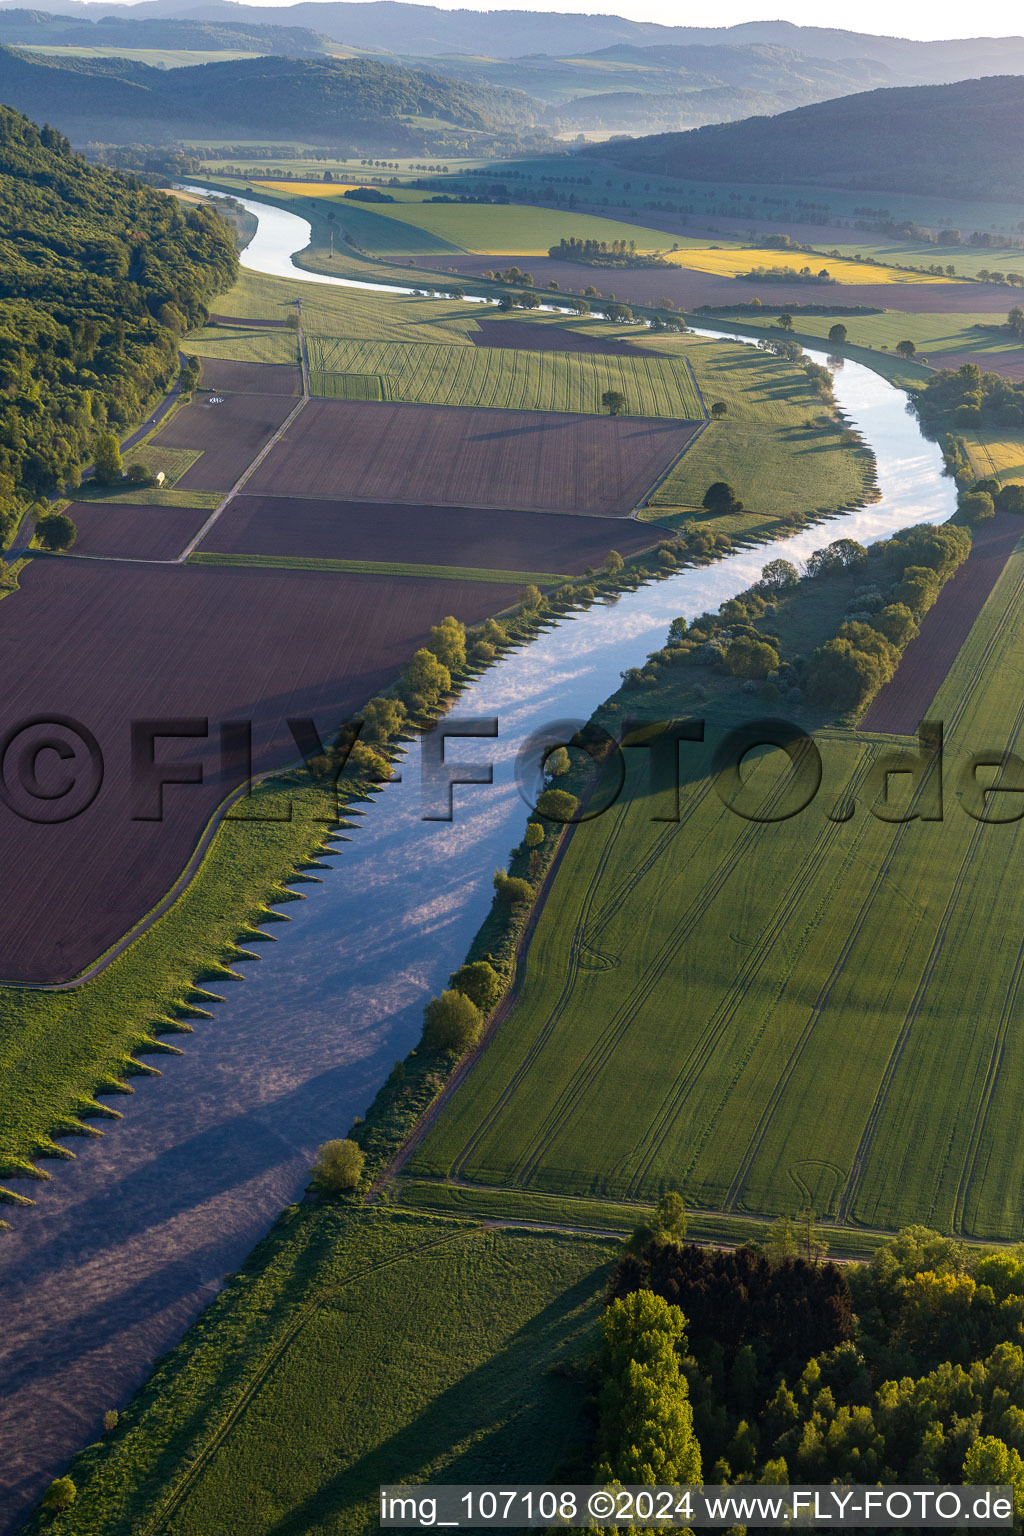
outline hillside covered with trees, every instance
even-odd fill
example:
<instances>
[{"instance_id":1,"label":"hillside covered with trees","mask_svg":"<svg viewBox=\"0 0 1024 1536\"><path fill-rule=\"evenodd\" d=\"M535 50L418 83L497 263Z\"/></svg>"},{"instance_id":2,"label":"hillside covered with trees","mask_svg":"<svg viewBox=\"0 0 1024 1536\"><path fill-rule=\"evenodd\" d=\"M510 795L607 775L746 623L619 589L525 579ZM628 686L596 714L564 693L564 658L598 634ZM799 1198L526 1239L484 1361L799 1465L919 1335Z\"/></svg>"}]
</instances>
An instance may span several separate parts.
<instances>
[{"instance_id":1,"label":"hillside covered with trees","mask_svg":"<svg viewBox=\"0 0 1024 1536\"><path fill-rule=\"evenodd\" d=\"M438 77L364 59L314 60L268 57L191 66L168 71L122 59L30 56L0 47L0 98L34 119L52 122L77 141L120 142L210 133L266 138L267 133L293 139L299 134L324 143L350 142L365 149L411 150L425 144L427 136L414 120L426 119L455 125L470 132L516 130L534 121L533 103L520 94Z\"/></svg>"},{"instance_id":2,"label":"hillside covered with trees","mask_svg":"<svg viewBox=\"0 0 1024 1536\"><path fill-rule=\"evenodd\" d=\"M1022 190L1021 160L1024 149L1024 76L996 76L954 84L877 90L803 107L774 117L757 117L734 123L709 125L686 133L662 134L626 143L599 146L588 152L631 170L707 180L773 184L813 183L869 190L914 192L954 197L1020 198Z\"/></svg>"},{"instance_id":3,"label":"hillside covered with trees","mask_svg":"<svg viewBox=\"0 0 1024 1536\"><path fill-rule=\"evenodd\" d=\"M206 318L209 298L232 282L237 263L228 227L206 209L189 207L116 172L88 165L54 129L37 127L15 111L0 107L0 532L22 504L67 479L74 484L101 431L128 427L141 416L145 402L174 378L180 335Z\"/></svg>"}]
</instances>

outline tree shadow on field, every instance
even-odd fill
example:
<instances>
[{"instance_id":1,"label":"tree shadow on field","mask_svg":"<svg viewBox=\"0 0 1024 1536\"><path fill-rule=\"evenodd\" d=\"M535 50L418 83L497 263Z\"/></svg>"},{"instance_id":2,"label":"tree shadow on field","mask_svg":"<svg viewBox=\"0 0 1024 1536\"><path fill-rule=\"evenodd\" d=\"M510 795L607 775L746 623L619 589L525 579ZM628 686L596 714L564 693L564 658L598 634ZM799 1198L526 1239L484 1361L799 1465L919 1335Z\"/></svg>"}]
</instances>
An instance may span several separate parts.
<instances>
[{"instance_id":1,"label":"tree shadow on field","mask_svg":"<svg viewBox=\"0 0 1024 1536\"><path fill-rule=\"evenodd\" d=\"M307 1536L312 1529L378 1530L376 1512L363 1528L350 1523L357 1507L371 1501L376 1508L380 1487L443 1474L445 1482L536 1481L551 1471L581 1437L582 1389L575 1382L551 1372L551 1367L577 1353L572 1344L580 1329L580 1311L598 1300L607 1274L603 1264L559 1295L512 1336L491 1359L445 1386L413 1421L341 1471L265 1532L265 1536ZM445 1332L463 1329L463 1319L448 1313L438 1317L438 1328L431 1342L436 1357L444 1358ZM474 1441L440 1469L439 1457L472 1437ZM446 1303L439 1297L439 1313Z\"/></svg>"}]
</instances>

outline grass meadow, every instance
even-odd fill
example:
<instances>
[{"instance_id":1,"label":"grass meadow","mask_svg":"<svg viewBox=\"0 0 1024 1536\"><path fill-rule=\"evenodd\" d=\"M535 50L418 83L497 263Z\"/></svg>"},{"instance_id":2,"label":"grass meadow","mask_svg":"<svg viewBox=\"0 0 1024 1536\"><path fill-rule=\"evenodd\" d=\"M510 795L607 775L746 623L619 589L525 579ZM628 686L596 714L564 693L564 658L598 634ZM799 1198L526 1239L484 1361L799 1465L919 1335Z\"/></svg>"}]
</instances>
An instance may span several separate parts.
<instances>
[{"instance_id":1,"label":"grass meadow","mask_svg":"<svg viewBox=\"0 0 1024 1536\"><path fill-rule=\"evenodd\" d=\"M729 1216L790 1214L805 1203L839 1226L894 1229L912 1221L978 1238L1015 1238L1021 1229L1024 1153L1015 1129L1024 1078L1024 1043L1014 1029L1024 965L1011 873L1024 853L1022 823L984 824L966 815L955 791L972 752L1016 745L1024 728L1024 552L1011 560L928 714L946 730L944 820L879 820L871 771L894 742L827 725L815 735L824 766L820 795L804 813L770 823L742 818L724 805L707 774L710 745L685 747L680 820L655 821L671 807L649 797L642 752L627 753L635 793L574 832L525 959L516 1006L410 1161L410 1172L501 1189L640 1202L676 1186L694 1206ZM631 714L655 719L702 711L667 685L621 701ZM758 813L779 810L775 754L757 768ZM912 809L902 774L895 813Z\"/></svg>"},{"instance_id":2,"label":"grass meadow","mask_svg":"<svg viewBox=\"0 0 1024 1536\"><path fill-rule=\"evenodd\" d=\"M578 1235L483 1229L475 1223L420 1214L305 1206L292 1209L124 1414L115 1436L72 1463L79 1497L60 1525L71 1536L233 1536L243 1529L247 1536L353 1536L378 1529L380 1485L401 1482L543 1482L581 1449L583 1386L559 1367L592 1348L614 1242Z\"/></svg>"},{"instance_id":3,"label":"grass meadow","mask_svg":"<svg viewBox=\"0 0 1024 1536\"><path fill-rule=\"evenodd\" d=\"M833 421L800 367L741 345L683 337L679 341L657 342L659 349L675 349L690 360L708 406L720 400L728 406L728 417L712 424L675 465L651 498L643 515L658 522L677 521L698 509L708 485L719 478L727 481L755 516L777 518L800 512L833 511L862 500L873 482L873 456L842 441L842 428Z\"/></svg>"},{"instance_id":4,"label":"grass meadow","mask_svg":"<svg viewBox=\"0 0 1024 1536\"><path fill-rule=\"evenodd\" d=\"M190 335L187 340L188 351L202 357L252 363L298 365L298 334L290 329L272 329L212 325Z\"/></svg>"},{"instance_id":5,"label":"grass meadow","mask_svg":"<svg viewBox=\"0 0 1024 1536\"><path fill-rule=\"evenodd\" d=\"M918 360L940 368L947 366L943 354L971 353L984 371L989 356L993 366L1022 355L1021 342L994 328L1000 325L1000 316L991 314L919 313L902 311L897 308L872 315L826 316L799 315L795 322L803 335L825 341L832 326L838 321L846 326L850 345L879 350L886 346L891 353L902 339L912 340L917 348ZM770 324L776 312L766 307L766 319ZM1008 294L1007 309L1014 300Z\"/></svg>"}]
</instances>

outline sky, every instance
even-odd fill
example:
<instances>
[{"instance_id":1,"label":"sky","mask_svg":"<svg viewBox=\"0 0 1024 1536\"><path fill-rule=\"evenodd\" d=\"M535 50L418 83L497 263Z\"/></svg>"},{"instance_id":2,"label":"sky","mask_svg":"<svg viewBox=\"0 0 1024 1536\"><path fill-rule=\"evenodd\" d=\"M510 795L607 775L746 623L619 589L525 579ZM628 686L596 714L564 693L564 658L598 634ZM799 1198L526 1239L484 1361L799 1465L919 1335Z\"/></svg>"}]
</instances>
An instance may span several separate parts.
<instances>
[{"instance_id":1,"label":"sky","mask_svg":"<svg viewBox=\"0 0 1024 1536\"><path fill-rule=\"evenodd\" d=\"M724 26L751 20L782 19L803 25L838 27L859 32L924 39L984 36L1019 36L1024 34L1024 17L1019 0L981 0L968 7L948 0L858 0L856 5L842 3L825 8L815 0L719 0L710 13L705 5L680 5L678 0L537 0L528 6L512 0L428 0L446 9L466 8L479 10L506 9L612 14L669 25ZM246 0L252 4L287 4L290 0Z\"/></svg>"}]
</instances>

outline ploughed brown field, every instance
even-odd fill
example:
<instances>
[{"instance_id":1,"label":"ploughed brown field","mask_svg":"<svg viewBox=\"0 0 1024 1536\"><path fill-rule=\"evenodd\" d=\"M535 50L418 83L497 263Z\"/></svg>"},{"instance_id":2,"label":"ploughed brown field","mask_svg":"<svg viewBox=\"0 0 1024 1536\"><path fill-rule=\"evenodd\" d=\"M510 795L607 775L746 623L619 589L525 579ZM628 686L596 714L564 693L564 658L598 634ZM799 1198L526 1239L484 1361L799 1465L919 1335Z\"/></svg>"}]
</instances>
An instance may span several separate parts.
<instances>
[{"instance_id":1,"label":"ploughed brown field","mask_svg":"<svg viewBox=\"0 0 1024 1536\"><path fill-rule=\"evenodd\" d=\"M637 349L630 343L581 331L573 331L561 326L503 319L485 319L477 321L477 329L469 333L474 346L524 350L637 356Z\"/></svg>"},{"instance_id":2,"label":"ploughed brown field","mask_svg":"<svg viewBox=\"0 0 1024 1536\"><path fill-rule=\"evenodd\" d=\"M243 473L256 455L296 406L296 399L285 395L257 394L225 394L218 404L209 404L209 397L199 396L176 415L168 426L152 440L155 446L201 449L201 457L176 481L176 489L227 491Z\"/></svg>"},{"instance_id":3,"label":"ploughed brown field","mask_svg":"<svg viewBox=\"0 0 1024 1536\"><path fill-rule=\"evenodd\" d=\"M33 719L67 717L92 733L103 757L102 783L94 800L76 817L61 824L37 824L0 801L0 979L53 982L70 979L99 957L157 903L181 873L212 814L238 779L219 764L219 722L251 719L254 772L295 761L298 755L286 719L311 717L324 737L391 679L439 619L449 613L473 622L517 600L518 588L498 584L283 571L47 559L32 561L21 577L21 589L0 603L0 652L19 659L0 723L3 735ZM130 787L130 722L153 717L209 718L208 740L161 739L156 745L156 761L203 766L203 782L164 788L162 821L133 820ZM57 793L85 763L70 766L53 751L40 753L35 764L41 793ZM4 764L9 786L17 757ZM26 812L40 802L24 799Z\"/></svg>"},{"instance_id":4,"label":"ploughed brown field","mask_svg":"<svg viewBox=\"0 0 1024 1536\"><path fill-rule=\"evenodd\" d=\"M865 731L914 735L1014 549L1024 535L1024 520L1015 514L999 513L976 530L970 557L943 588L934 606L923 616L918 635L908 643L893 678L881 688L858 727Z\"/></svg>"},{"instance_id":5,"label":"ploughed brown field","mask_svg":"<svg viewBox=\"0 0 1024 1536\"><path fill-rule=\"evenodd\" d=\"M209 510L179 507L75 502L66 510L78 529L73 554L78 555L116 557L143 560L173 560L179 555L210 515Z\"/></svg>"},{"instance_id":6,"label":"ploughed brown field","mask_svg":"<svg viewBox=\"0 0 1024 1536\"><path fill-rule=\"evenodd\" d=\"M727 305L745 303L759 297L767 310L805 303L842 306L865 306L911 312L1004 313L1013 301L1013 291L1002 286L975 282L876 284L840 284L820 288L800 283L765 283L678 268L607 269L545 258L530 258L529 267L539 291L553 278L564 291L580 292L590 284L605 298L613 293L620 302L654 305L668 297L678 309L693 310L702 305ZM524 258L512 256L445 255L445 262L464 275L475 275ZM770 265L770 253L764 254L764 265Z\"/></svg>"},{"instance_id":7,"label":"ploughed brown field","mask_svg":"<svg viewBox=\"0 0 1024 1536\"><path fill-rule=\"evenodd\" d=\"M625 517L690 440L700 424L634 417L612 417L313 399L260 466L247 486L253 494L305 495L320 498L565 512Z\"/></svg>"},{"instance_id":8,"label":"ploughed brown field","mask_svg":"<svg viewBox=\"0 0 1024 1536\"><path fill-rule=\"evenodd\" d=\"M662 532L655 525L636 522L617 524L605 518L488 509L350 502L240 495L230 503L200 546L202 551L377 561L577 574L601 563L612 547L625 556L651 545Z\"/></svg>"},{"instance_id":9,"label":"ploughed brown field","mask_svg":"<svg viewBox=\"0 0 1024 1536\"><path fill-rule=\"evenodd\" d=\"M297 395L301 393L301 372L297 365L250 363L218 358L200 357L202 387L210 391L249 394L263 393L268 394ZM246 326L259 322L237 322Z\"/></svg>"}]
</instances>

